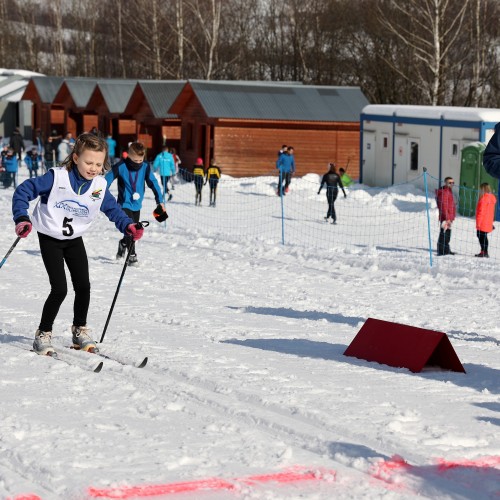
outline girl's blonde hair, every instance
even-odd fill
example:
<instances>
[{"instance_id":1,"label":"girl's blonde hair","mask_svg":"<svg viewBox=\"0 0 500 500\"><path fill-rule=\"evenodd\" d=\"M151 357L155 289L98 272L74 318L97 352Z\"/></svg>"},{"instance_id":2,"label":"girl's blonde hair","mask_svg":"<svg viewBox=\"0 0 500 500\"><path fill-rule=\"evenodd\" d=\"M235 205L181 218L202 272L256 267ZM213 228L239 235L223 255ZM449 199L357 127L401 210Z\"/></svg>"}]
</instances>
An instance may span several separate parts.
<instances>
[{"instance_id":1,"label":"girl's blonde hair","mask_svg":"<svg viewBox=\"0 0 500 500\"><path fill-rule=\"evenodd\" d=\"M77 138L72 151L61 164L61 167L65 167L67 171L71 171L76 165L73 159L74 154L80 156L85 150L89 150L99 152L105 152L105 157L103 167L104 171L107 171L110 167L107 142L102 138L90 133L82 133Z\"/></svg>"},{"instance_id":2,"label":"girl's blonde hair","mask_svg":"<svg viewBox=\"0 0 500 500\"><path fill-rule=\"evenodd\" d=\"M490 183L483 183L480 185L480 189L484 191L486 193L490 193L492 192L491 187L489 184Z\"/></svg>"}]
</instances>

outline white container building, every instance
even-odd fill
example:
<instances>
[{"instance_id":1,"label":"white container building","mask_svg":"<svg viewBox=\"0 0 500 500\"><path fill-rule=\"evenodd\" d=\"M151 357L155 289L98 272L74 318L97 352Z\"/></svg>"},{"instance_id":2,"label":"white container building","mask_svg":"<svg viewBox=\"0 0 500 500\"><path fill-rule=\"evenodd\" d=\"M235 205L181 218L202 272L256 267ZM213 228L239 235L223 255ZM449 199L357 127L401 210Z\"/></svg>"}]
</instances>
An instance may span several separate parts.
<instances>
[{"instance_id":1,"label":"white container building","mask_svg":"<svg viewBox=\"0 0 500 500\"><path fill-rule=\"evenodd\" d=\"M360 120L361 130L360 139L361 147L360 170L360 181L368 185L380 187L409 182L422 185L423 168L427 168L429 174L441 180L448 176L460 178L461 162L461 152L464 147L472 142L487 143L493 134L495 125L500 121L500 109L434 106L386 105L368 105L363 108Z\"/></svg>"}]
</instances>

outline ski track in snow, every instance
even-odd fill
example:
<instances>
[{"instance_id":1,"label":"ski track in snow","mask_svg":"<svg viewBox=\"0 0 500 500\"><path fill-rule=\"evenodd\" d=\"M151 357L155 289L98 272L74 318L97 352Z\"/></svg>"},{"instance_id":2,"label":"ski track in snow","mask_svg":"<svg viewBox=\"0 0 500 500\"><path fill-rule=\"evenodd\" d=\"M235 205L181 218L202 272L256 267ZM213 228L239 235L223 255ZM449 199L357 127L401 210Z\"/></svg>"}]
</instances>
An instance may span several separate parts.
<instances>
[{"instance_id":1,"label":"ski track in snow","mask_svg":"<svg viewBox=\"0 0 500 500\"><path fill-rule=\"evenodd\" d=\"M222 240L177 229L166 233L159 226L151 228L137 247L141 266L128 268L101 351L135 362L149 355L149 365L143 370L106 360L100 375L90 371L102 358L63 348L69 344L73 294L70 290L54 326L54 343L71 365L34 355L29 349L49 287L34 234L20 243L1 271L0 329L4 360L0 368L1 409L0 446L0 499L32 492L44 499L86 498L86 488L163 483L219 477L224 479L279 471L295 465L336 470L335 480L304 484L240 486L238 492L185 493L178 498L330 499L337 498L497 498L500 493L500 433L500 382L498 360L500 332L497 322L499 270L462 271L453 265L431 269L408 261L404 255L352 254ZM446 332L468 374L433 371L418 374L342 356L368 316ZM99 339L124 263L113 259L120 234L102 217L85 238L91 269L92 293L89 323ZM438 468L439 460L476 460L493 456L486 466ZM13 223L4 216L0 240L6 251L14 238ZM0 205L8 215L11 191L5 191ZM409 466L403 465L394 456L402 456Z\"/></svg>"}]
</instances>

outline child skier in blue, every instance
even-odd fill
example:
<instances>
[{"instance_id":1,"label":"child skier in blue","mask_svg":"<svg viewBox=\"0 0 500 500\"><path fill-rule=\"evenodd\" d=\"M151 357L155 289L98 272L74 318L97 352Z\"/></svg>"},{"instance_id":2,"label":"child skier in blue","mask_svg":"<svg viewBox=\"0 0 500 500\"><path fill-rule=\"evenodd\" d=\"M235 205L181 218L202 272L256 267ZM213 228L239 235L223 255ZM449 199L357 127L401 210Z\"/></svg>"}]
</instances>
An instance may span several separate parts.
<instances>
[{"instance_id":1,"label":"child skier in blue","mask_svg":"<svg viewBox=\"0 0 500 500\"><path fill-rule=\"evenodd\" d=\"M153 193L157 204L164 212L165 208L161 201L162 197L162 192L154 175L149 164L144 160L146 152L145 146L139 142L134 142L129 145L127 157L116 163L106 175L107 186L109 187L115 179L118 179L118 196L117 201L127 215L136 223L140 221L140 212L145 194L146 183ZM130 235L125 235L119 243L118 250L116 257L118 259L125 256L126 249L131 245L129 261L129 265L137 265L138 261L135 249L135 244Z\"/></svg>"}]
</instances>

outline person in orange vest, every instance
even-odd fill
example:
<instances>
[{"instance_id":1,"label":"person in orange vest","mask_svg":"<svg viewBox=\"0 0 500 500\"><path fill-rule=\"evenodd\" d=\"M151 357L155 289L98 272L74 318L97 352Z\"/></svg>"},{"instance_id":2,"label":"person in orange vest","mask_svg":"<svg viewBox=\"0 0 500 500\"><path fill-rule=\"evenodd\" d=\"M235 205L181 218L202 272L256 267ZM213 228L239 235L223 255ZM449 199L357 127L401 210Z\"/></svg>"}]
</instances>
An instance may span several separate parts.
<instances>
[{"instance_id":1,"label":"person in orange vest","mask_svg":"<svg viewBox=\"0 0 500 500\"><path fill-rule=\"evenodd\" d=\"M491 186L487 183L482 183L480 186L480 194L476 209L476 225L477 235L481 249L480 253L479 253L474 256L488 258L488 233L492 232L495 229L493 224L495 215L495 207L497 199L491 191Z\"/></svg>"}]
</instances>

